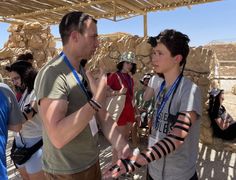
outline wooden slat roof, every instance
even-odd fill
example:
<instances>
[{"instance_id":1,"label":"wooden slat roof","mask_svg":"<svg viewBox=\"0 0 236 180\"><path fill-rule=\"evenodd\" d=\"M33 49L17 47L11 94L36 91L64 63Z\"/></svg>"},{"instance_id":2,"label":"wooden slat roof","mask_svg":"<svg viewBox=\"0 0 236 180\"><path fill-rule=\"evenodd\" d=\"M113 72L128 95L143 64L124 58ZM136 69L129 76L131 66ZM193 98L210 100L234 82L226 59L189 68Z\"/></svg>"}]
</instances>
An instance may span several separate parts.
<instances>
[{"instance_id":1,"label":"wooden slat roof","mask_svg":"<svg viewBox=\"0 0 236 180\"><path fill-rule=\"evenodd\" d=\"M39 22L43 24L56 24L60 21L62 16L70 11L77 10L86 12L91 15L98 19L101 18L105 18L110 19L116 21L128 18L139 15L146 14L147 12L165 10L173 9L178 7L185 6L189 6L204 3L212 2L221 0L0 0L0 21L5 22L13 23L30 22Z\"/></svg>"}]
</instances>

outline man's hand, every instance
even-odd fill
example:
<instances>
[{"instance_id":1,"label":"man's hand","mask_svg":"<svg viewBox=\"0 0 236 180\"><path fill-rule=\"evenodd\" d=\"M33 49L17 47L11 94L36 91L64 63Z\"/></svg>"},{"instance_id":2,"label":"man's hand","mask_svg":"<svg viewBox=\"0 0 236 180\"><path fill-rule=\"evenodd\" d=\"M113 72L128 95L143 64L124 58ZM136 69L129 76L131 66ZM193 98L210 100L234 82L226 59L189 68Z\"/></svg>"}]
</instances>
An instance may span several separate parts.
<instances>
[{"instance_id":1,"label":"man's hand","mask_svg":"<svg viewBox=\"0 0 236 180\"><path fill-rule=\"evenodd\" d=\"M117 178L122 174L129 172L132 172L146 164L144 158L138 154L139 155L133 155L132 157L125 159L119 159L116 164L111 167L108 168L110 169L105 169L102 174L104 179Z\"/></svg>"},{"instance_id":2,"label":"man's hand","mask_svg":"<svg viewBox=\"0 0 236 180\"><path fill-rule=\"evenodd\" d=\"M112 166L109 167L102 172L103 176L102 174L103 177L101 177L105 180L109 180L114 178L118 178L121 175L125 173L126 173L126 171L125 167L122 162L121 160L118 160L116 164Z\"/></svg>"},{"instance_id":3,"label":"man's hand","mask_svg":"<svg viewBox=\"0 0 236 180\"><path fill-rule=\"evenodd\" d=\"M129 148L129 144L125 145L123 149L119 149L117 150L118 154L118 158L120 159L120 158L124 159L129 158L132 156L132 151L130 147Z\"/></svg>"},{"instance_id":4,"label":"man's hand","mask_svg":"<svg viewBox=\"0 0 236 180\"><path fill-rule=\"evenodd\" d=\"M142 107L138 109L141 115L143 112L147 112L147 109Z\"/></svg>"},{"instance_id":5,"label":"man's hand","mask_svg":"<svg viewBox=\"0 0 236 180\"><path fill-rule=\"evenodd\" d=\"M98 81L98 86L95 94L94 95L94 100L98 101L99 103L103 105L104 104L105 104L106 95L107 85L107 79L106 75L103 75Z\"/></svg>"},{"instance_id":6,"label":"man's hand","mask_svg":"<svg viewBox=\"0 0 236 180\"><path fill-rule=\"evenodd\" d=\"M127 90L127 88L125 88L122 84L122 88L119 90L119 94L126 94Z\"/></svg>"}]
</instances>

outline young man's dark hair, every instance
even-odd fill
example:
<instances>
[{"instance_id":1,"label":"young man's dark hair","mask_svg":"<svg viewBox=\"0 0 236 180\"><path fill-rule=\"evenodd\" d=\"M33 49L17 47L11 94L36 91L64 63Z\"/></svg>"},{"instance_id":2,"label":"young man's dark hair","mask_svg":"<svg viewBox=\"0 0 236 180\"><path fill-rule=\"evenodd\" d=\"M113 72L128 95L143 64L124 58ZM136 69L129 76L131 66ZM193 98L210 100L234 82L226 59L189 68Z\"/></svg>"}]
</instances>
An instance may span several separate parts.
<instances>
[{"instance_id":1,"label":"young man's dark hair","mask_svg":"<svg viewBox=\"0 0 236 180\"><path fill-rule=\"evenodd\" d=\"M183 58L181 62L180 61L180 66L181 66L186 63L186 59L188 55L189 51L189 46L188 44L190 40L188 36L178 31L171 29L172 30L167 29L167 30L162 31L159 35L154 37L150 37L148 42L150 43L152 47L156 47L158 43L160 43L164 44L171 53L172 56L175 56L179 54L182 55Z\"/></svg>"},{"instance_id":2,"label":"young man's dark hair","mask_svg":"<svg viewBox=\"0 0 236 180\"><path fill-rule=\"evenodd\" d=\"M96 20L87 14L79 11L74 11L65 15L62 19L59 25L59 30L62 41L62 44L65 45L68 41L68 39L72 31L77 31L81 33L85 32L84 31L84 22L89 19L92 19L96 24L97 22L97 20Z\"/></svg>"}]
</instances>

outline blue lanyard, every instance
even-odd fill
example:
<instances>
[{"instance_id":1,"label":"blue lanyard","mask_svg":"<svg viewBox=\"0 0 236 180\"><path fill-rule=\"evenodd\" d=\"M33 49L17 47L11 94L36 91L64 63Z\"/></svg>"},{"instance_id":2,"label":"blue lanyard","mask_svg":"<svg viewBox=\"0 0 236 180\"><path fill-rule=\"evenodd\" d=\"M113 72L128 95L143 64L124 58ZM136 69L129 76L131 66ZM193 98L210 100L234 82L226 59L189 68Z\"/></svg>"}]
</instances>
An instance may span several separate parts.
<instances>
[{"instance_id":1,"label":"blue lanyard","mask_svg":"<svg viewBox=\"0 0 236 180\"><path fill-rule=\"evenodd\" d=\"M60 58L61 56L68 67L69 67L73 74L75 78L77 83L84 92L86 95L89 100L89 98L90 97L87 90L84 85L81 81L77 73L77 72L69 61L65 54L62 52L60 54Z\"/></svg>"},{"instance_id":2,"label":"blue lanyard","mask_svg":"<svg viewBox=\"0 0 236 180\"><path fill-rule=\"evenodd\" d=\"M165 97L164 96L160 106L157 110L156 118L154 124L155 129L157 129L157 126L160 114L162 111L166 103L171 95L174 91L177 86L178 86L180 79L181 81L182 75L179 75L178 77L173 84L166 94ZM158 102L158 99L161 93L164 89L165 85L165 81L163 81L161 85L160 90L157 95L156 99Z\"/></svg>"}]
</instances>

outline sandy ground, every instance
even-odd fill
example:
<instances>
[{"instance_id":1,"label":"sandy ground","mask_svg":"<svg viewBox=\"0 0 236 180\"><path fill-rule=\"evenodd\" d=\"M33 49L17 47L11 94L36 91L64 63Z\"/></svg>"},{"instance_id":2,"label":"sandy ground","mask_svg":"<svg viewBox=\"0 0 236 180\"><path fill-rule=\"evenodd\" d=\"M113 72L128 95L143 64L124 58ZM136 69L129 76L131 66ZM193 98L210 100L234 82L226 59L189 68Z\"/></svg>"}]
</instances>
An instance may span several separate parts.
<instances>
[{"instance_id":1,"label":"sandy ground","mask_svg":"<svg viewBox=\"0 0 236 180\"><path fill-rule=\"evenodd\" d=\"M199 143L199 153L197 165L197 171L200 180L236 180L236 152L231 152L224 150L215 149L214 147L209 146ZM112 154L111 151L111 147L102 134L99 135L100 159L100 163L102 170L111 162L111 158ZM7 149L7 162L8 168L9 180L21 180L20 176L17 172L9 157L11 144L13 138L11 133L9 133L9 139ZM226 108L230 113L236 120L236 96L229 93L225 95L225 100L224 104ZM144 180L146 176L146 167L142 167L135 172L131 178L124 177L120 177L121 180L128 179L137 179ZM143 137L140 141L139 147L142 149L147 145L147 138ZM236 141L232 145L236 146ZM233 143L232 141L228 143Z\"/></svg>"}]
</instances>

